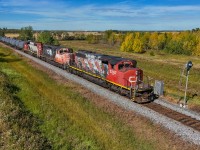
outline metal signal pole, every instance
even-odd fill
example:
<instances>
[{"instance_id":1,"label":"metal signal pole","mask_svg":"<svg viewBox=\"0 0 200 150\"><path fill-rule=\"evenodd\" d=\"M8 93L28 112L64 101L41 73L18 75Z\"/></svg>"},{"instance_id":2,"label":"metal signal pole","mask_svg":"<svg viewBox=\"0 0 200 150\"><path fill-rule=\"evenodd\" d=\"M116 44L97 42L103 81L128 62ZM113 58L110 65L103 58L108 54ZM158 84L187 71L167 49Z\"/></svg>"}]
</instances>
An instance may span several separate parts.
<instances>
[{"instance_id":1,"label":"metal signal pole","mask_svg":"<svg viewBox=\"0 0 200 150\"><path fill-rule=\"evenodd\" d=\"M193 65L191 61L188 61L188 62L185 67L186 67L186 72L187 70L186 75L186 83L185 90L184 99L184 103L183 107L185 108L187 105L187 96L188 82L189 72Z\"/></svg>"}]
</instances>

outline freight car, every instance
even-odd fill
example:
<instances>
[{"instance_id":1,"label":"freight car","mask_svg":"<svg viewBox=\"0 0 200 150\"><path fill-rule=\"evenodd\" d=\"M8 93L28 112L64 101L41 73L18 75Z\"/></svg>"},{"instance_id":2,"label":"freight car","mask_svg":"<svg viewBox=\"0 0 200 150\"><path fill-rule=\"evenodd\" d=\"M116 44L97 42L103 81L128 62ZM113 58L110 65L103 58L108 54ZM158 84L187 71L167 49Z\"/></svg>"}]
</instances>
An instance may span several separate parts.
<instances>
[{"instance_id":1,"label":"freight car","mask_svg":"<svg viewBox=\"0 0 200 150\"><path fill-rule=\"evenodd\" d=\"M74 54L72 49L58 46L44 45L41 43L37 43L29 41L22 41L10 38L0 37L1 41L19 49L22 49L23 44L23 51L28 53L45 61L49 63L64 69L74 74L78 75L104 87L116 92L120 94L128 97L134 101L140 103L152 101L157 97L153 92L153 87L148 83L144 83L143 75L143 71L139 68L137 68L137 61L135 60L119 57L101 54L85 50L80 50L75 53Z\"/></svg>"}]
</instances>

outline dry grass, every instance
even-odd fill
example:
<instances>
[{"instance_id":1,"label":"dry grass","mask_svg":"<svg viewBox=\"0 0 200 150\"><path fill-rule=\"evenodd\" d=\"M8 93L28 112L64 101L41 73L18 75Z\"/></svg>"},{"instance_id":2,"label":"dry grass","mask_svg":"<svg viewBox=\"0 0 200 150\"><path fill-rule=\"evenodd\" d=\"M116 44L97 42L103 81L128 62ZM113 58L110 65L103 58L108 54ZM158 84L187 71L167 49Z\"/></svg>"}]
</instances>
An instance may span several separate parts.
<instances>
[{"instance_id":1,"label":"dry grass","mask_svg":"<svg viewBox=\"0 0 200 150\"><path fill-rule=\"evenodd\" d=\"M8 37L12 38L16 38L20 35L17 33L6 33L5 36Z\"/></svg>"}]
</instances>

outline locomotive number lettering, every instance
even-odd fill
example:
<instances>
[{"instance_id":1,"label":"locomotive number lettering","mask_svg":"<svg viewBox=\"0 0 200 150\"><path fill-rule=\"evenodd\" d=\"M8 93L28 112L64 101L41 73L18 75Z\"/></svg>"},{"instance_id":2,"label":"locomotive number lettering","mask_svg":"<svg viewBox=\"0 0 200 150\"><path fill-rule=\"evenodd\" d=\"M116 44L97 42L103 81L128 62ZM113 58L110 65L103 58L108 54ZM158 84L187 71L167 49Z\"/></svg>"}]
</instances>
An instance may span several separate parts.
<instances>
[{"instance_id":1,"label":"locomotive number lettering","mask_svg":"<svg viewBox=\"0 0 200 150\"><path fill-rule=\"evenodd\" d=\"M117 74L116 73L116 71L114 70L110 70L110 73L113 75Z\"/></svg>"}]
</instances>

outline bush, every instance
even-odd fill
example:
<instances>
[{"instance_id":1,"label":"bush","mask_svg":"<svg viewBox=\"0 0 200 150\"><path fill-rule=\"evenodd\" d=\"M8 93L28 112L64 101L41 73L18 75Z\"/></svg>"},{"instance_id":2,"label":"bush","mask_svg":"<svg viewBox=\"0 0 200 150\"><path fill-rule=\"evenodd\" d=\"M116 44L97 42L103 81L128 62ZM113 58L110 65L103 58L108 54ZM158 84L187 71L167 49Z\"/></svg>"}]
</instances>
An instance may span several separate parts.
<instances>
[{"instance_id":1,"label":"bush","mask_svg":"<svg viewBox=\"0 0 200 150\"><path fill-rule=\"evenodd\" d=\"M150 56L155 56L154 52L152 50L150 53Z\"/></svg>"},{"instance_id":2,"label":"bush","mask_svg":"<svg viewBox=\"0 0 200 150\"><path fill-rule=\"evenodd\" d=\"M166 46L164 50L168 53L173 54L179 54L190 55L193 53L191 51L187 50L186 51L183 47L183 42L177 41L170 41Z\"/></svg>"}]
</instances>

